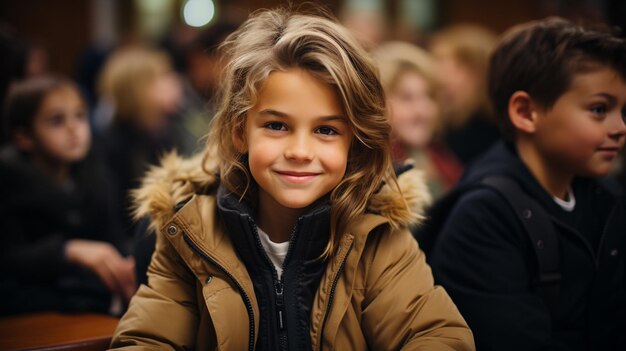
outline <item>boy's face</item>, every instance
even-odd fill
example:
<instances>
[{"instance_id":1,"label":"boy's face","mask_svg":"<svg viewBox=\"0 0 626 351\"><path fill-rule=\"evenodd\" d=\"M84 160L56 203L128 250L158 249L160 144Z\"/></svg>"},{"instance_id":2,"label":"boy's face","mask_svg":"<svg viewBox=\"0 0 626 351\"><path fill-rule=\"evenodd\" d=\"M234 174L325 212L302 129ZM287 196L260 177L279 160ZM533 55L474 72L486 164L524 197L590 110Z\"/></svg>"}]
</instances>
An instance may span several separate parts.
<instances>
[{"instance_id":1,"label":"boy's face","mask_svg":"<svg viewBox=\"0 0 626 351\"><path fill-rule=\"evenodd\" d=\"M611 168L611 164L624 144L626 129L624 122L626 107L626 83L614 70L604 67L585 73L575 74L570 89L561 95L550 110L539 109L536 124L536 145L540 154L544 159L544 163L558 172L575 176L587 176L594 177L607 175Z\"/></svg>"},{"instance_id":2,"label":"boy's face","mask_svg":"<svg viewBox=\"0 0 626 351\"><path fill-rule=\"evenodd\" d=\"M439 112L438 106L431 93L429 83L425 78L415 71L404 71L398 78L394 88L389 97L389 105L391 109L390 122L394 134L401 144L416 148L423 148L428 144L432 136Z\"/></svg>"},{"instance_id":3,"label":"boy's face","mask_svg":"<svg viewBox=\"0 0 626 351\"><path fill-rule=\"evenodd\" d=\"M335 188L343 178L346 170L352 132L348 125L338 96L328 84L322 82L304 70L294 69L284 72L274 72L269 75L259 92L257 103L247 114L244 135L236 137L244 150L248 152L250 172L259 186L259 206L280 213L281 208L298 209L305 208Z\"/></svg>"},{"instance_id":4,"label":"boy's face","mask_svg":"<svg viewBox=\"0 0 626 351\"><path fill-rule=\"evenodd\" d=\"M72 87L62 87L48 93L42 102L41 106L34 119L29 137L31 141L31 150L26 150L54 162L67 163L77 162L84 158L90 146L91 138L86 110L83 101L77 92Z\"/></svg>"}]
</instances>

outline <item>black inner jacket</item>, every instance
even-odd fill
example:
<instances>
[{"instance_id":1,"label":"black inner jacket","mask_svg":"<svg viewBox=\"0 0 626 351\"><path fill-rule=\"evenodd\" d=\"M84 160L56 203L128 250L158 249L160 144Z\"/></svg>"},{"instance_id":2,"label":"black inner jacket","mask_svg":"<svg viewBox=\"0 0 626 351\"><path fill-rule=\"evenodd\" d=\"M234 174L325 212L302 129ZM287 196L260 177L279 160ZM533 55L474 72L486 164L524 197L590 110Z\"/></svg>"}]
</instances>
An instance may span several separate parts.
<instances>
[{"instance_id":1,"label":"black inner jacket","mask_svg":"<svg viewBox=\"0 0 626 351\"><path fill-rule=\"evenodd\" d=\"M253 282L254 289L259 306L260 322L256 350L311 350L310 329L310 316L312 303L326 265L320 257L329 239L330 219L330 205L320 204L298 219L292 231L287 254L284 261L282 277L279 281L275 268L261 244L255 219L256 215L254 210L239 200L236 195L227 193L226 188L220 187L218 191L218 212L226 231L231 239L238 254L244 263Z\"/></svg>"}]
</instances>

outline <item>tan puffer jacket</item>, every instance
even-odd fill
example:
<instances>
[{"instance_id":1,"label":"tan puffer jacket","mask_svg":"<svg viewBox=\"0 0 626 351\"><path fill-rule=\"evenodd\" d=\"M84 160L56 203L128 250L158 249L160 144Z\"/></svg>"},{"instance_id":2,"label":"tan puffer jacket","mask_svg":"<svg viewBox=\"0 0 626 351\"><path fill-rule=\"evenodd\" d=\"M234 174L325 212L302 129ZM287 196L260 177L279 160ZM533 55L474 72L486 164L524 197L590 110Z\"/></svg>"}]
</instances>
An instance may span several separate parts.
<instances>
[{"instance_id":1,"label":"tan puffer jacket","mask_svg":"<svg viewBox=\"0 0 626 351\"><path fill-rule=\"evenodd\" d=\"M199 159L183 160L174 155L168 155L160 168L153 169L136 195L139 205L138 216L150 214L153 228L157 229L157 246L148 270L148 286L141 286L115 331L111 347L132 350L250 350L254 345L258 331L259 314L251 279L244 265L238 257L228 236L215 220L216 202L215 196L201 195L217 181L200 170ZM369 210L377 215L365 214L343 234L338 250L329 261L314 299L311 314L311 341L314 350L474 350L472 333L443 288L434 286L431 272L422 253L406 228L429 199L418 171L410 171L399 178L403 198L385 186L370 202ZM408 215L397 209L403 207L401 201L406 201L418 212ZM174 205L192 197L179 211L174 212Z\"/></svg>"}]
</instances>

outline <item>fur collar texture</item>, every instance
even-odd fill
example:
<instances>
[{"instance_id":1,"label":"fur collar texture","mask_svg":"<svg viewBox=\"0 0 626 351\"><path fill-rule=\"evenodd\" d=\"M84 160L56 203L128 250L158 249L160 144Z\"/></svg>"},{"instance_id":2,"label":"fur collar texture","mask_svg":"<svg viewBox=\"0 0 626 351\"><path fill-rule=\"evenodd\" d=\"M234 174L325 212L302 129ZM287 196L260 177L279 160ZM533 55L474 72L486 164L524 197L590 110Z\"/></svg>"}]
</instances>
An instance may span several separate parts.
<instances>
[{"instance_id":1,"label":"fur collar texture","mask_svg":"<svg viewBox=\"0 0 626 351\"><path fill-rule=\"evenodd\" d=\"M210 173L205 172L202 167L202 153L185 160L173 152L163 156L160 166L154 166L149 169L140 187L132 192L134 206L133 210L135 218L142 218L148 215L151 219L151 229L161 228L175 213L175 205L188 199L195 194L203 194L208 189L216 186L218 181L217 163L207 164L206 168ZM430 204L431 197L424 180L424 175L422 171L415 169L411 169L398 176L399 192L387 184L382 187L370 200L367 207L369 213L373 213L385 217L391 226L396 228L419 224L423 218L424 207Z\"/></svg>"}]
</instances>

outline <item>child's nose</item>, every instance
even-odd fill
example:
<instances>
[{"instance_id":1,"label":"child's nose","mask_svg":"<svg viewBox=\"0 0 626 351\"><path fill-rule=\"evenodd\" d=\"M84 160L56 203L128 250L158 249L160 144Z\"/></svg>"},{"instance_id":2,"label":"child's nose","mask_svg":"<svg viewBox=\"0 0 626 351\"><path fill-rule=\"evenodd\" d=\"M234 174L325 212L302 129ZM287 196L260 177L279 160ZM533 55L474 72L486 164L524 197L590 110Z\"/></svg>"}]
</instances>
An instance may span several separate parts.
<instances>
[{"instance_id":1,"label":"child's nose","mask_svg":"<svg viewBox=\"0 0 626 351\"><path fill-rule=\"evenodd\" d=\"M625 136L626 134L626 118L624 115L624 113L620 113L616 118L613 118L613 122L610 127L609 136L614 139L619 139Z\"/></svg>"},{"instance_id":2,"label":"child's nose","mask_svg":"<svg viewBox=\"0 0 626 351\"><path fill-rule=\"evenodd\" d=\"M68 130L73 133L75 133L78 131L79 127L79 123L78 123L75 121L69 121L67 125Z\"/></svg>"},{"instance_id":3,"label":"child's nose","mask_svg":"<svg viewBox=\"0 0 626 351\"><path fill-rule=\"evenodd\" d=\"M308 136L299 134L294 134L290 139L290 141L284 153L286 158L289 159L302 161L309 161L313 158L313 154L311 142L310 138Z\"/></svg>"},{"instance_id":4,"label":"child's nose","mask_svg":"<svg viewBox=\"0 0 626 351\"><path fill-rule=\"evenodd\" d=\"M74 135L78 134L83 126L84 122L83 121L75 120L69 120L67 123L67 128L69 132L73 135Z\"/></svg>"}]
</instances>

